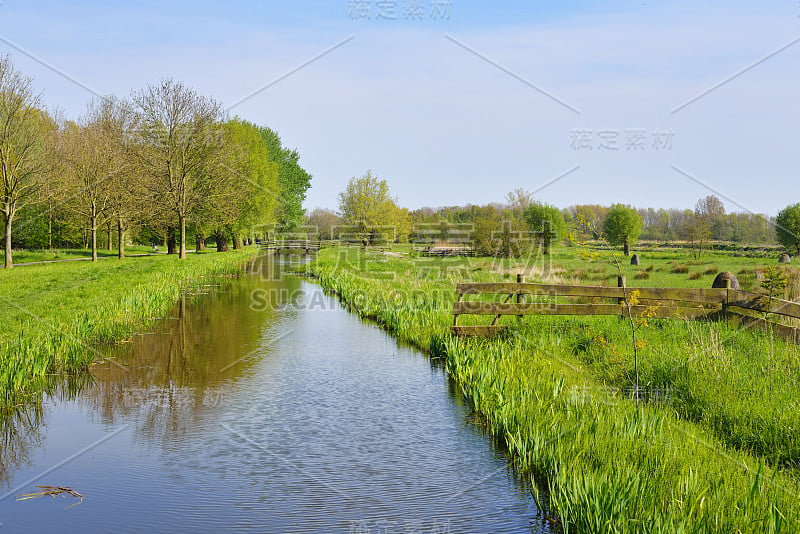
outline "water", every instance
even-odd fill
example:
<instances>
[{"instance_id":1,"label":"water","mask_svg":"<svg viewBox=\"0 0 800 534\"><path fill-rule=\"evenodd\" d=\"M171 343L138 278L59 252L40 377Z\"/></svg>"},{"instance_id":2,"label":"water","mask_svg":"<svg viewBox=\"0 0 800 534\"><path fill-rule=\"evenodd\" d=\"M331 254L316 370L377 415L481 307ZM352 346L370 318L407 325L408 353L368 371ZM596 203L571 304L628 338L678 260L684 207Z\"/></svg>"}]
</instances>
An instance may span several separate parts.
<instances>
[{"instance_id":1,"label":"water","mask_svg":"<svg viewBox=\"0 0 800 534\"><path fill-rule=\"evenodd\" d=\"M525 484L516 479L507 460L470 420L470 415L444 373L421 354L401 346L375 326L361 322L313 284L290 278L269 282L261 276L248 276L205 294L187 296L153 332L135 337L131 343L102 349L111 360L92 368L90 380L75 377L46 399L40 410L32 409L5 423L0 508L0 532L255 532L542 532L547 530ZM15 496L36 491L35 485L68 486L84 496L15 500Z\"/></svg>"}]
</instances>

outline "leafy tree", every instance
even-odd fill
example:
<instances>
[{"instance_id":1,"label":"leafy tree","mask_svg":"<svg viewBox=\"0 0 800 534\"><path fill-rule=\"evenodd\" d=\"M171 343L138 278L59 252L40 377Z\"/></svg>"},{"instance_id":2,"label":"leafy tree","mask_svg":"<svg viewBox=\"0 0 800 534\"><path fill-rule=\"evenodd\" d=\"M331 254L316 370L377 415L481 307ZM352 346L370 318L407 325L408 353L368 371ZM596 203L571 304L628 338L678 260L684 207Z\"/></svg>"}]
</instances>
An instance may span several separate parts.
<instances>
[{"instance_id":1,"label":"leafy tree","mask_svg":"<svg viewBox=\"0 0 800 534\"><path fill-rule=\"evenodd\" d=\"M340 212L346 224L352 227L355 232L361 235L363 239L371 243L375 241L382 228L384 229L392 224L396 207L395 200L391 197L387 181L382 180L373 175L372 171L368 171L360 177L353 177L344 191L339 195L340 205Z\"/></svg>"},{"instance_id":2,"label":"leafy tree","mask_svg":"<svg viewBox=\"0 0 800 534\"><path fill-rule=\"evenodd\" d=\"M216 196L217 219L222 214L227 215L229 229L234 239L234 248L242 247L242 235L252 236L254 227L275 222L279 196L281 189L278 176L278 166L272 159L270 152L258 127L252 124L237 118L224 124L223 128L225 144L226 159L220 172L228 174L229 180L221 180L225 185ZM231 183L237 184L230 188Z\"/></svg>"},{"instance_id":3,"label":"leafy tree","mask_svg":"<svg viewBox=\"0 0 800 534\"><path fill-rule=\"evenodd\" d=\"M277 212L278 221L283 231L291 231L303 222L305 212L302 206L311 183L312 176L298 164L300 156L297 150L290 150L284 147L278 133L267 127L259 129L272 161L278 165L278 177L280 185Z\"/></svg>"},{"instance_id":4,"label":"leafy tree","mask_svg":"<svg viewBox=\"0 0 800 534\"><path fill-rule=\"evenodd\" d=\"M495 238L502 227L502 218L500 212L492 206L486 206L477 208L477 215L474 220L474 228L472 236L472 245L476 255L483 256L491 256L497 253L498 247L495 242Z\"/></svg>"},{"instance_id":5,"label":"leafy tree","mask_svg":"<svg viewBox=\"0 0 800 534\"><path fill-rule=\"evenodd\" d=\"M558 208L543 203L535 202L527 207L523 214L524 218L530 229L534 232L540 233L544 254L548 254L552 241L561 239L566 234L566 224L562 213Z\"/></svg>"},{"instance_id":6,"label":"leafy tree","mask_svg":"<svg viewBox=\"0 0 800 534\"><path fill-rule=\"evenodd\" d=\"M800 255L800 203L786 206L777 216L775 222L775 231L778 242L794 255Z\"/></svg>"},{"instance_id":7,"label":"leafy tree","mask_svg":"<svg viewBox=\"0 0 800 534\"><path fill-rule=\"evenodd\" d=\"M614 204L607 214L603 226L603 231L610 244L615 245L623 245L625 255L629 257L631 244L636 242L642 230L643 222L637 211L632 207L620 204Z\"/></svg>"},{"instance_id":8,"label":"leafy tree","mask_svg":"<svg viewBox=\"0 0 800 534\"><path fill-rule=\"evenodd\" d=\"M48 128L53 122L39 109L40 97L33 92L32 80L16 71L9 57L0 57L0 210L5 227L5 268L13 268L12 249L12 226L20 209L39 200L38 193L43 183L42 176L46 168L45 147Z\"/></svg>"},{"instance_id":9,"label":"leafy tree","mask_svg":"<svg viewBox=\"0 0 800 534\"><path fill-rule=\"evenodd\" d=\"M411 213L407 208L400 207L395 205L392 210L391 215L391 223L395 230L395 241L399 243L407 243L413 228Z\"/></svg>"}]
</instances>

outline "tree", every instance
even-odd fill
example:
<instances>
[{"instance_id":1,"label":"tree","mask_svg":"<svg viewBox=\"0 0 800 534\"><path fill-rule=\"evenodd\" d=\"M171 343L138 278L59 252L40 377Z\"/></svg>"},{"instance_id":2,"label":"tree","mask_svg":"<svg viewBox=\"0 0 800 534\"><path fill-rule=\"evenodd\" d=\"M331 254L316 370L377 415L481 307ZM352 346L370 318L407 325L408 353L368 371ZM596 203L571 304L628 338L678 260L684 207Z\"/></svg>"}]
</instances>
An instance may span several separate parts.
<instances>
[{"instance_id":1,"label":"tree","mask_svg":"<svg viewBox=\"0 0 800 534\"><path fill-rule=\"evenodd\" d=\"M367 171L363 176L351 178L345 190L339 195L340 205L340 212L346 224L352 227L355 232L361 235L363 239L370 243L375 241L382 228L390 227L396 206L395 201L390 194L387 180L381 180L374 176L371 171Z\"/></svg>"},{"instance_id":2,"label":"tree","mask_svg":"<svg viewBox=\"0 0 800 534\"><path fill-rule=\"evenodd\" d=\"M494 240L502 228L502 218L500 212L492 206L478 207L474 223L474 229L472 233L472 246L477 256L492 256L497 254L499 248Z\"/></svg>"},{"instance_id":3,"label":"tree","mask_svg":"<svg viewBox=\"0 0 800 534\"><path fill-rule=\"evenodd\" d=\"M528 207L534 203L533 193L531 193L521 188L516 188L514 191L510 192L506 195L506 199L509 209L520 217Z\"/></svg>"},{"instance_id":4,"label":"tree","mask_svg":"<svg viewBox=\"0 0 800 534\"><path fill-rule=\"evenodd\" d=\"M724 229L725 208L721 200L715 196L710 195L698 200L695 207L695 213L700 219L700 224L704 227L704 231L708 236L708 238L723 239L727 237L727 229Z\"/></svg>"},{"instance_id":5,"label":"tree","mask_svg":"<svg viewBox=\"0 0 800 534\"><path fill-rule=\"evenodd\" d=\"M114 153L115 170L109 182L109 220L117 226L118 259L124 259L126 233L130 230L138 216L143 213L144 207L141 200L144 196L143 186L136 173L136 169L126 147L127 136L132 127L133 114L129 104L113 96L109 96L96 104L94 111L94 121L105 137L107 149Z\"/></svg>"},{"instance_id":6,"label":"tree","mask_svg":"<svg viewBox=\"0 0 800 534\"><path fill-rule=\"evenodd\" d=\"M62 133L61 155L65 172L61 175L65 178L64 191L71 199L66 205L85 223L80 226L89 231L92 261L97 261L97 229L107 221L110 198L110 188L107 182L114 171L110 153L105 149L103 134L97 126L92 124L82 126L74 123L67 125Z\"/></svg>"},{"instance_id":7,"label":"tree","mask_svg":"<svg viewBox=\"0 0 800 534\"><path fill-rule=\"evenodd\" d=\"M87 113L78 124L68 123L61 133L60 157L64 171L62 176L66 178L65 189L70 199L67 205L88 224L84 227L90 232L92 260L97 262L97 229L107 224L110 232L112 220L119 229L119 258L124 258L124 234L133 205L133 198L136 194L136 183L131 178L131 166L122 145L129 115L127 108L113 96L90 102Z\"/></svg>"},{"instance_id":8,"label":"tree","mask_svg":"<svg viewBox=\"0 0 800 534\"><path fill-rule=\"evenodd\" d=\"M413 228L413 223L410 211L406 208L401 207L394 205L390 216L391 220L391 224L394 228L395 237L395 241L399 243L407 243Z\"/></svg>"},{"instance_id":9,"label":"tree","mask_svg":"<svg viewBox=\"0 0 800 534\"><path fill-rule=\"evenodd\" d=\"M304 212L302 204L306 197L306 193L310 186L312 176L299 165L300 154L295 150L290 150L284 147L278 133L268 128L261 128L260 131L269 152L270 157L278 166L278 176L281 188L278 200L277 216L282 231L291 231L303 222Z\"/></svg>"},{"instance_id":10,"label":"tree","mask_svg":"<svg viewBox=\"0 0 800 534\"><path fill-rule=\"evenodd\" d=\"M629 257L631 244L635 243L642 230L643 222L637 211L632 207L620 204L615 204L611 208L605 218L603 226L603 231L610 244L615 245L623 245L625 255Z\"/></svg>"},{"instance_id":11,"label":"tree","mask_svg":"<svg viewBox=\"0 0 800 534\"><path fill-rule=\"evenodd\" d=\"M328 209L317 208L308 215L309 223L315 227L318 237L325 240L334 239L337 227L342 225L342 218L333 211Z\"/></svg>"},{"instance_id":12,"label":"tree","mask_svg":"<svg viewBox=\"0 0 800 534\"><path fill-rule=\"evenodd\" d=\"M557 240L563 237L566 231L566 225L563 214L558 208L539 202L535 202L525 209L523 216L530 229L540 235L540 239L543 247L543 253L548 254L553 240Z\"/></svg>"},{"instance_id":13,"label":"tree","mask_svg":"<svg viewBox=\"0 0 800 534\"><path fill-rule=\"evenodd\" d=\"M167 206L177 220L179 233L179 258L186 258L186 223L211 190L218 186L215 175L221 154L220 145L220 123L223 113L222 107L212 99L200 95L180 82L166 79L133 95L136 117L136 132L140 142L136 143L133 152L141 169L148 176L147 185L153 202L160 202Z\"/></svg>"},{"instance_id":14,"label":"tree","mask_svg":"<svg viewBox=\"0 0 800 534\"><path fill-rule=\"evenodd\" d=\"M5 268L13 268L12 247L12 227L19 210L37 200L37 194L42 185L42 176L45 169L45 139L48 119L39 108L41 98L33 92L31 79L16 71L8 56L0 57L0 209L5 227Z\"/></svg>"},{"instance_id":15,"label":"tree","mask_svg":"<svg viewBox=\"0 0 800 534\"><path fill-rule=\"evenodd\" d=\"M225 146L225 157L220 173L229 175L227 179L223 179L218 174L217 189L209 192L207 199L213 200L214 213L210 216L215 219L226 219L225 224L232 235L235 248L241 248L243 235L252 236L254 227L275 222L278 205L278 200L281 189L278 174L278 166L272 159L268 148L258 127L240 119L236 118L225 123L223 127Z\"/></svg>"},{"instance_id":16,"label":"tree","mask_svg":"<svg viewBox=\"0 0 800 534\"><path fill-rule=\"evenodd\" d=\"M778 242L794 255L800 255L800 203L786 206L777 216L775 222L775 231Z\"/></svg>"}]
</instances>

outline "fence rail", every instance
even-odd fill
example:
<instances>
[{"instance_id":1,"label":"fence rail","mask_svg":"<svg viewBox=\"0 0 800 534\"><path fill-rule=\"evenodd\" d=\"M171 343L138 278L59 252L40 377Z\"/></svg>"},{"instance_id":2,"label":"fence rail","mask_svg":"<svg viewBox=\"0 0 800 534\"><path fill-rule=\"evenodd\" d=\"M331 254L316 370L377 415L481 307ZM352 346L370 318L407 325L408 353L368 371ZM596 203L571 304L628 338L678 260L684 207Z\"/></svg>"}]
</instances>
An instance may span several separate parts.
<instances>
[{"instance_id":1,"label":"fence rail","mask_svg":"<svg viewBox=\"0 0 800 534\"><path fill-rule=\"evenodd\" d=\"M800 333L797 328L777 323L758 316L755 312L779 315L787 318L800 319L800 304L760 294L725 288L677 288L625 287L624 277L619 277L618 287L523 283L522 275L518 275L517 283L457 283L457 299L453 308L454 317L452 331L458 335L489 336L507 327L496 323L503 316L546 315L572 315L627 316L628 309L624 302L635 292L638 302L630 307L631 315L655 318L700 319L731 319L749 328L754 326L773 331L785 340L800 344ZM616 299L616 303L600 302L582 303L549 301L537 302L524 302L530 296L602 299ZM495 316L491 325L457 325L460 315L480 315ZM494 302L462 300L469 295L506 295L505 302Z\"/></svg>"}]
</instances>

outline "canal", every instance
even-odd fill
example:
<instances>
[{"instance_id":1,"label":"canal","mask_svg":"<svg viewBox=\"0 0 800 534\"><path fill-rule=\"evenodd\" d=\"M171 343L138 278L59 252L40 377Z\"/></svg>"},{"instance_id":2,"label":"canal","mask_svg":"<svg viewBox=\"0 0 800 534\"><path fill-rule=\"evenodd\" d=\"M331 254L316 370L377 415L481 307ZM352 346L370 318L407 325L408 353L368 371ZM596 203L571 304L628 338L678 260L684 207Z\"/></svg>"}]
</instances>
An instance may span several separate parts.
<instances>
[{"instance_id":1,"label":"canal","mask_svg":"<svg viewBox=\"0 0 800 534\"><path fill-rule=\"evenodd\" d=\"M363 322L312 283L280 274L282 266L260 258L243 277L221 281L183 298L170 315L151 330L123 344L97 348L107 360L92 367L90 375L65 380L39 406L25 409L3 422L0 512L0 532L335 532L380 533L547 532L528 487L515 476L508 460L472 420L471 414L443 370L417 351L402 346L374 325ZM84 499L67 495L19 500L19 496L37 491L36 485L70 487Z\"/></svg>"}]
</instances>

